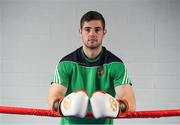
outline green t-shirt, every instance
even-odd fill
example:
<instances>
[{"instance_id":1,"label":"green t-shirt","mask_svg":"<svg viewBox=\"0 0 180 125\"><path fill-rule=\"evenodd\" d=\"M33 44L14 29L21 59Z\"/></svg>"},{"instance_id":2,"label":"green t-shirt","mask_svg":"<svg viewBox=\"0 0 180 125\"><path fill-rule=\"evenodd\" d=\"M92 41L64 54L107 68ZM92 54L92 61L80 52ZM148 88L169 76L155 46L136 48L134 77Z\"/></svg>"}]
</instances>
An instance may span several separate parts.
<instances>
[{"instance_id":1,"label":"green t-shirt","mask_svg":"<svg viewBox=\"0 0 180 125\"><path fill-rule=\"evenodd\" d=\"M51 81L51 83L58 83L66 87L67 89L66 95L67 95L77 90L83 90L87 91L89 98L90 98L95 91L99 90L104 91L111 95L115 98L115 87L124 84L131 84L131 80L130 80L126 69L124 64L121 59L120 59L113 54L104 47L103 48L101 53L94 59L88 59L85 55L82 49L82 47L78 48L78 49L64 57L63 57L57 65ZM103 118L99 119L91 118L80 118L64 117L62 118L61 119L61 123L64 124L113 124L113 120L111 119ZM91 107L89 106L87 111L91 111Z\"/></svg>"}]
</instances>

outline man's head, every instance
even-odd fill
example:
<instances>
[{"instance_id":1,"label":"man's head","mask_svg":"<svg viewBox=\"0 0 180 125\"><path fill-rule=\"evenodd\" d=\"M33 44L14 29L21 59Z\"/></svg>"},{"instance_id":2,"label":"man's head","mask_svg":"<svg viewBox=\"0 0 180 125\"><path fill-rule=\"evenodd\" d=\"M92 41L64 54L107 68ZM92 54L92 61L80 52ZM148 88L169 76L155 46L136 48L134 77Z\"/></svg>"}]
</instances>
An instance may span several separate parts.
<instances>
[{"instance_id":1,"label":"man's head","mask_svg":"<svg viewBox=\"0 0 180 125\"><path fill-rule=\"evenodd\" d=\"M102 47L102 43L104 36L106 33L107 32L105 28L105 21L103 16L99 13L95 11L90 11L88 12L82 16L80 23L80 29L79 31L82 37L83 42L83 46L89 49L97 49L101 47Z\"/></svg>"},{"instance_id":2,"label":"man's head","mask_svg":"<svg viewBox=\"0 0 180 125\"><path fill-rule=\"evenodd\" d=\"M103 29L105 29L105 20L103 16L101 16L103 15L96 11L89 11L83 15L80 21L80 26L81 30L84 24L84 22L88 22L94 20L100 20L102 25Z\"/></svg>"}]
</instances>

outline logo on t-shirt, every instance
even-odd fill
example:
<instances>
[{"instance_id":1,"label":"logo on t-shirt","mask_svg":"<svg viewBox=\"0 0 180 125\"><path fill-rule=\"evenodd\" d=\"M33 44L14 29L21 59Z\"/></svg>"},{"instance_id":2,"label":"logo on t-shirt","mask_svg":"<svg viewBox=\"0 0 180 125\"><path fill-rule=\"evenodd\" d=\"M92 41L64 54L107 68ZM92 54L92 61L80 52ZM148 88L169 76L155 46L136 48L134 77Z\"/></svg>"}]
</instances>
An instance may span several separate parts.
<instances>
[{"instance_id":1,"label":"logo on t-shirt","mask_svg":"<svg viewBox=\"0 0 180 125\"><path fill-rule=\"evenodd\" d=\"M102 76L104 74L104 70L103 66L98 66L96 73L97 73L97 76Z\"/></svg>"}]
</instances>

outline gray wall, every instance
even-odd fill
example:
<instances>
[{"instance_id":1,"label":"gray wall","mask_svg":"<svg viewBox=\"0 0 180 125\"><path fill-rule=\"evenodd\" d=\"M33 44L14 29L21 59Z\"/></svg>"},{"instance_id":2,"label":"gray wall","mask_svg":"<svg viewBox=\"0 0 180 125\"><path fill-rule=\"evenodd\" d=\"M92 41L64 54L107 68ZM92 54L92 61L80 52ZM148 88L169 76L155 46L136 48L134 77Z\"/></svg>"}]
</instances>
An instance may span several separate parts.
<instances>
[{"instance_id":1,"label":"gray wall","mask_svg":"<svg viewBox=\"0 0 180 125\"><path fill-rule=\"evenodd\" d=\"M47 100L50 78L59 59L81 45L81 40L78 31L80 18L87 10L98 10L103 14L106 20L107 28L108 32L105 39L104 44L107 48L124 60L128 70L129 74L134 82L133 86L136 94L137 104L137 110L166 109L180 108L180 21L180 2L177 0L106 0L93 0L89 1L79 0L75 1L71 0L29 0L25 1L21 0L1 0L0 5L0 98L0 105L27 107L36 108L47 108ZM58 124L58 118L12 115L0 115L0 124ZM136 124L159 124L167 123L176 124L180 123L180 117L174 117L172 118L148 119L129 119L116 120L116 123L121 124L135 123Z\"/></svg>"},{"instance_id":2,"label":"gray wall","mask_svg":"<svg viewBox=\"0 0 180 125\"><path fill-rule=\"evenodd\" d=\"M2 95L1 97L2 93L2 91L1 93L2 89L1 85L2 81L2 8L0 3L0 105L2 101ZM1 118L1 114L0 117L0 123L2 121Z\"/></svg>"}]
</instances>

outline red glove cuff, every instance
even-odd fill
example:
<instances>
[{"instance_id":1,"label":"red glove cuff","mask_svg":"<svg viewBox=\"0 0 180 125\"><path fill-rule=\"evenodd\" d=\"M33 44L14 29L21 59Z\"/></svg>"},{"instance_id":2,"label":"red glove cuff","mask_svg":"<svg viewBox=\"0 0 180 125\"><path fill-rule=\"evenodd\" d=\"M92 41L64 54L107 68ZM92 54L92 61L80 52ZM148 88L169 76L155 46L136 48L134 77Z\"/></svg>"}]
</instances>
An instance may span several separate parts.
<instances>
[{"instance_id":1,"label":"red glove cuff","mask_svg":"<svg viewBox=\"0 0 180 125\"><path fill-rule=\"evenodd\" d=\"M119 107L120 109L119 110L118 117L125 117L129 109L129 105L127 101L128 100L122 99L124 100L117 99L117 100L119 103Z\"/></svg>"},{"instance_id":2,"label":"red glove cuff","mask_svg":"<svg viewBox=\"0 0 180 125\"><path fill-rule=\"evenodd\" d=\"M60 114L58 115L62 115L62 114L60 106L63 99L63 97L58 97L53 103L53 105L52 110L56 112L54 113Z\"/></svg>"}]
</instances>

